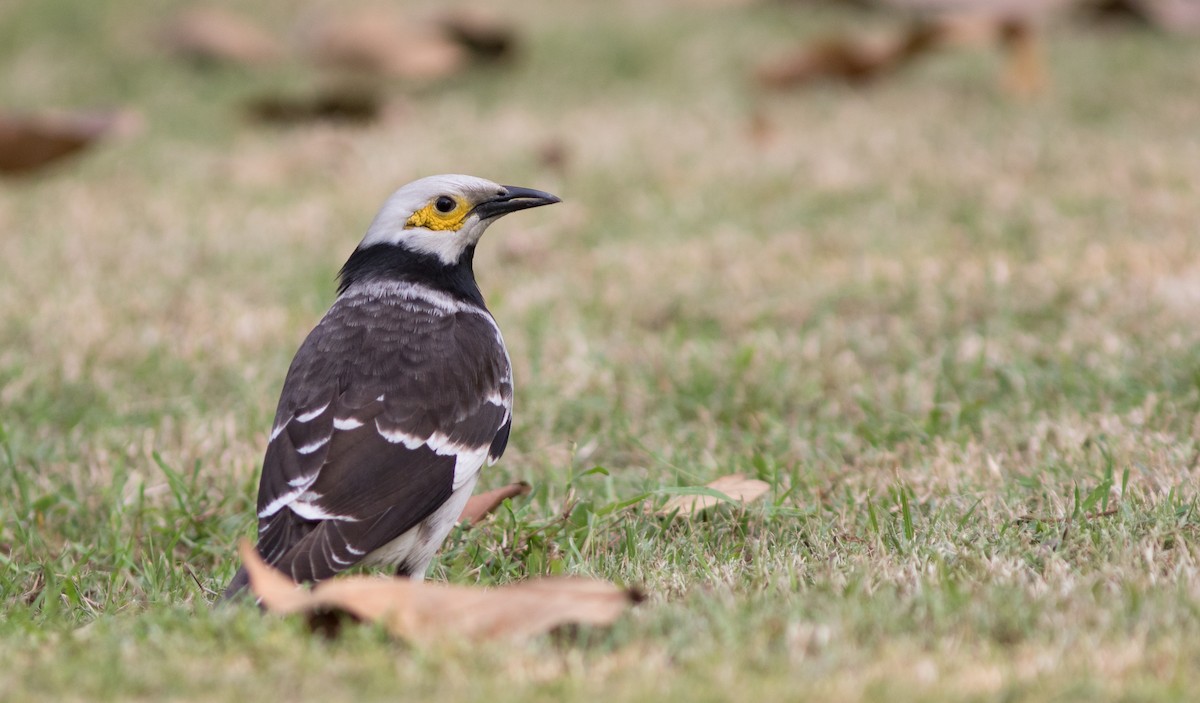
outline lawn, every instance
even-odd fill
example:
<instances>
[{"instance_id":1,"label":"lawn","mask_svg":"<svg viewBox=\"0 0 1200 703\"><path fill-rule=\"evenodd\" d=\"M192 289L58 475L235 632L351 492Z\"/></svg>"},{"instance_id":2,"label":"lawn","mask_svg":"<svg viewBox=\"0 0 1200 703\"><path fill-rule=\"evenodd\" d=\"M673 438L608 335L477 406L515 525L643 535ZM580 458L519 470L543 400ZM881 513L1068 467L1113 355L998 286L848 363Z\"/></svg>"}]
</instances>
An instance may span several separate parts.
<instances>
[{"instance_id":1,"label":"lawn","mask_svg":"<svg viewBox=\"0 0 1200 703\"><path fill-rule=\"evenodd\" d=\"M23 700L693 700L902 701L1191 700L1200 683L1200 116L1200 41L1057 22L1047 32L1048 91L1021 101L1003 92L999 54L969 47L934 55L864 91L836 84L785 94L762 93L749 78L758 62L833 28L888 26L890 16L795 2L503 3L525 40L516 61L426 85L390 84L388 118L372 126L263 127L245 119L243 103L268 91L310 91L319 81L305 66L204 70L163 59L150 38L169 8L156 2L19 1L0 6L0 102L10 108L125 106L141 112L144 129L31 178L0 180L0 699ZM417 176L458 171L558 193L564 203L506 219L487 233L476 262L479 281L510 347L516 375L516 420L508 454L481 479L484 488L524 479L535 488L477 528L453 532L429 577L485 586L551 573L590 575L640 587L649 598L611 628L566 631L522 645L408 647L374 627L349 628L335 641L312 635L301 621L211 604L236 567L236 540L251 535L257 474L282 380L293 351L333 299L335 274L390 191ZM671 487L697 485L739 471L772 485L763 502L672 522L652 515ZM308 7L274 0L243 11L283 34ZM418 17L440 4L411 3Z\"/></svg>"}]
</instances>

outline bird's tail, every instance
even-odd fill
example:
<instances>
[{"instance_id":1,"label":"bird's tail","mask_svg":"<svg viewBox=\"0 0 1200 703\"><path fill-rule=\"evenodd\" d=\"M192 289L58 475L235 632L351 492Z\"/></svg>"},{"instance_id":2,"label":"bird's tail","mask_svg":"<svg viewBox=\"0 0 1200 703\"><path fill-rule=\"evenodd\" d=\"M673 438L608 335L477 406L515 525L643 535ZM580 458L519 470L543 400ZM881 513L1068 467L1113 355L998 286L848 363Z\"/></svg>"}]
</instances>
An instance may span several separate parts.
<instances>
[{"instance_id":1,"label":"bird's tail","mask_svg":"<svg viewBox=\"0 0 1200 703\"><path fill-rule=\"evenodd\" d=\"M219 599L223 602L231 600L240 595L249 586L249 578L248 573L244 566L241 566L236 573Z\"/></svg>"},{"instance_id":2,"label":"bird's tail","mask_svg":"<svg viewBox=\"0 0 1200 703\"><path fill-rule=\"evenodd\" d=\"M295 553L297 545L306 544L305 538L323 523L319 521L311 521L300 518L289 510L285 510L283 515L278 515L261 528L258 535L259 539L255 549L259 556L269 565L284 572L297 582L318 580L332 575L340 569L335 569L327 573L310 573L290 566L296 557ZM249 576L244 564L238 570L221 596L220 601L228 601L235 598L249 587Z\"/></svg>"}]
</instances>

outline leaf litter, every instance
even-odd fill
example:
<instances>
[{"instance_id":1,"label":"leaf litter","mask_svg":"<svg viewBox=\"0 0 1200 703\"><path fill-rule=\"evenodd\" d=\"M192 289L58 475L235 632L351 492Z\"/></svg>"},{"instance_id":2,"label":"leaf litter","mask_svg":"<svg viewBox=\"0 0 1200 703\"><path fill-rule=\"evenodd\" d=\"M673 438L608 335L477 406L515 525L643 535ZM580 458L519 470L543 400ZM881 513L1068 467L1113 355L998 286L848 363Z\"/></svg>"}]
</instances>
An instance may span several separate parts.
<instances>
[{"instance_id":1,"label":"leaf litter","mask_svg":"<svg viewBox=\"0 0 1200 703\"><path fill-rule=\"evenodd\" d=\"M106 111L42 112L28 114L0 112L0 174L21 174L33 172L90 148L95 142L114 137L130 137L143 129L143 120L140 113L129 110Z\"/></svg>"},{"instance_id":2,"label":"leaf litter","mask_svg":"<svg viewBox=\"0 0 1200 703\"><path fill-rule=\"evenodd\" d=\"M545 577L493 588L433 583L393 577L350 576L322 582L308 590L264 562L247 539L238 547L250 578L250 588L266 611L283 615L304 613L312 626L324 627L330 613L345 613L360 621L381 623L392 636L418 645L448 640L521 642L568 624L608 626L644 596L639 592L602 580L578 577Z\"/></svg>"},{"instance_id":3,"label":"leaf litter","mask_svg":"<svg viewBox=\"0 0 1200 703\"><path fill-rule=\"evenodd\" d=\"M771 486L762 480L747 478L743 473L736 473L718 478L705 485L702 490L694 488L681 490L655 512L660 517L667 517L678 514L687 517L695 517L723 502L735 502L747 504L757 501L769 492Z\"/></svg>"},{"instance_id":4,"label":"leaf litter","mask_svg":"<svg viewBox=\"0 0 1200 703\"><path fill-rule=\"evenodd\" d=\"M243 540L238 548L250 578L250 588L266 611L282 615L305 614L312 629L335 633L338 614L347 614L355 620L382 624L392 636L418 645L449 640L522 642L566 625L609 626L629 608L644 599L643 593L604 580L580 577L543 577L493 588L425 582L402 578L371 576L348 576L321 582L310 588L300 585L264 562L249 541ZM694 519L722 502L748 504L763 498L770 490L770 484L738 473L720 477L703 486L667 489L674 494L655 514L660 517L681 516ZM528 483L517 482L471 497L460 516L460 523L477 524L509 499L531 492Z\"/></svg>"},{"instance_id":5,"label":"leaf litter","mask_svg":"<svg viewBox=\"0 0 1200 703\"><path fill-rule=\"evenodd\" d=\"M460 515L459 522L465 522L471 525L476 524L500 507L504 501L511 498L528 494L531 490L530 484L522 481L509 484L503 487L472 496L468 501Z\"/></svg>"}]
</instances>

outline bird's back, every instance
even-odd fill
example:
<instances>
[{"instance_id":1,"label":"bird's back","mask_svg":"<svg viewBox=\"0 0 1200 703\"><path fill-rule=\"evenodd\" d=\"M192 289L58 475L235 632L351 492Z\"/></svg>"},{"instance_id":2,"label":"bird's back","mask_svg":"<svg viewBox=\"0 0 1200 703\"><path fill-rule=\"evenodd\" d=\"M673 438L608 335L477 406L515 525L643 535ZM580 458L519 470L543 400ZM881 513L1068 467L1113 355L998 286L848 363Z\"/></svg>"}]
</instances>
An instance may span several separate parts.
<instances>
[{"instance_id":1,"label":"bird's back","mask_svg":"<svg viewBox=\"0 0 1200 703\"><path fill-rule=\"evenodd\" d=\"M346 289L301 346L288 372L264 462L258 500L259 551L265 560L299 581L324 579L361 561L420 525L475 476L485 461L498 459L507 441L512 399L511 369L500 331L483 305L417 282L377 280L358 283ZM408 563L405 553L389 554L401 571L422 572L428 563Z\"/></svg>"}]
</instances>

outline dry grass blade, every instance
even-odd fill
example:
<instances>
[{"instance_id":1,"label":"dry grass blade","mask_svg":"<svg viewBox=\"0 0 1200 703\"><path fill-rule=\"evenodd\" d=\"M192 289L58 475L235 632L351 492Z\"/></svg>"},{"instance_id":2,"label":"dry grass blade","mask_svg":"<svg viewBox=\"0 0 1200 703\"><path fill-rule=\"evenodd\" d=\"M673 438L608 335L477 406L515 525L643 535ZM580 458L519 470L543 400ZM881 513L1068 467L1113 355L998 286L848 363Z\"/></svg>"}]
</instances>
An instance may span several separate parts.
<instances>
[{"instance_id":1,"label":"dry grass blade","mask_svg":"<svg viewBox=\"0 0 1200 703\"><path fill-rule=\"evenodd\" d=\"M566 577L542 578L492 589L427 583L400 578L346 577L324 582L309 590L299 586L278 571L265 564L247 540L238 548L250 577L251 588L267 611L282 614L304 613L314 617L331 612L345 612L361 620L382 623L392 635L418 644L449 639L522 641L566 624L608 625L617 619L628 607L642 598L638 593L604 581Z\"/></svg>"},{"instance_id":2,"label":"dry grass blade","mask_svg":"<svg viewBox=\"0 0 1200 703\"><path fill-rule=\"evenodd\" d=\"M164 24L159 33L161 44L173 55L201 64L215 64L219 63L253 65L266 63L277 60L283 55L283 50L275 38L231 12L214 8L192 8L177 15Z\"/></svg>"},{"instance_id":3,"label":"dry grass blade","mask_svg":"<svg viewBox=\"0 0 1200 703\"><path fill-rule=\"evenodd\" d=\"M770 488L769 484L760 480L747 478L744 474L738 473L721 477L709 483L704 487L722 494L733 500L746 504L756 501L766 495ZM696 494L675 496L666 502L655 514L665 517L677 514L694 517L722 502L721 498L711 495Z\"/></svg>"},{"instance_id":4,"label":"dry grass blade","mask_svg":"<svg viewBox=\"0 0 1200 703\"><path fill-rule=\"evenodd\" d=\"M0 173L17 174L34 171L85 149L101 138L132 134L140 129L142 119L136 113L128 112L62 114L52 113L28 115L0 115Z\"/></svg>"},{"instance_id":5,"label":"dry grass blade","mask_svg":"<svg viewBox=\"0 0 1200 703\"><path fill-rule=\"evenodd\" d=\"M527 495L531 490L530 484L523 482L516 482L496 489L472 496L467 503L459 517L459 521L475 524L492 513L507 499L522 495Z\"/></svg>"},{"instance_id":6,"label":"dry grass blade","mask_svg":"<svg viewBox=\"0 0 1200 703\"><path fill-rule=\"evenodd\" d=\"M1033 523L1055 524L1069 522L1077 519L1071 516L1061 517L1040 517L1033 515L1022 515L1016 519L1016 522L1024 524ZM1095 520L1099 518L1116 516L1119 512L1119 508L1113 508L1083 515L1081 519L1085 521Z\"/></svg>"}]
</instances>

